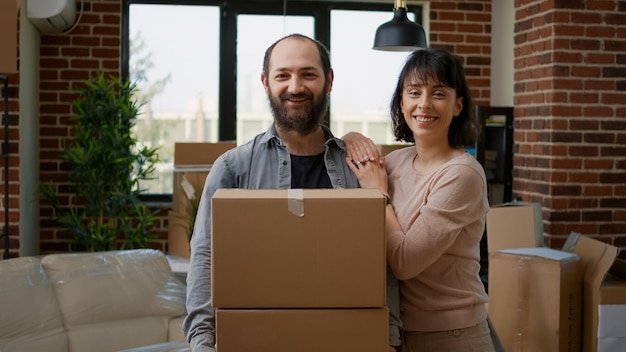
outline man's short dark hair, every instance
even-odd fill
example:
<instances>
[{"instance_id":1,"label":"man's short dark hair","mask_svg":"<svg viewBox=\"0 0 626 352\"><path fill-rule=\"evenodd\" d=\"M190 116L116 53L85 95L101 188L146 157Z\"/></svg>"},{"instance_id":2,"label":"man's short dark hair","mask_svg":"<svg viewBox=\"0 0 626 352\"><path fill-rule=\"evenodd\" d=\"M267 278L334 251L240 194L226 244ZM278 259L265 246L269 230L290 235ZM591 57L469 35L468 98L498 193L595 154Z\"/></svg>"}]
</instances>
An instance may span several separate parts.
<instances>
[{"instance_id":1,"label":"man's short dark hair","mask_svg":"<svg viewBox=\"0 0 626 352\"><path fill-rule=\"evenodd\" d=\"M286 39L293 38L304 40L308 40L314 43L318 50L322 67L326 80L328 79L328 75L331 70L330 56L328 51L326 47L319 41L298 33L293 33L282 38L273 43L266 51L264 56L263 65L263 71L265 76L269 76L269 63L271 54L276 45L280 42Z\"/></svg>"}]
</instances>

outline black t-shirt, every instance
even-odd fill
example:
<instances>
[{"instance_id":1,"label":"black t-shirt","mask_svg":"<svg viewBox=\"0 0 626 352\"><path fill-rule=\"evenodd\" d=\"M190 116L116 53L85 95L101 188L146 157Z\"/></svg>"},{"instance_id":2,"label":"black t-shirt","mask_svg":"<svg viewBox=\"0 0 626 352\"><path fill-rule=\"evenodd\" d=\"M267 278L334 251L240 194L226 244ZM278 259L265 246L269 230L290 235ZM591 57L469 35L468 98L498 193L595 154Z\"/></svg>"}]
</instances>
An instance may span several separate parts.
<instances>
[{"instance_id":1,"label":"black t-shirt","mask_svg":"<svg viewBox=\"0 0 626 352\"><path fill-rule=\"evenodd\" d=\"M304 156L290 155L291 159L291 189L303 188L305 189L328 188L333 188L324 163L324 153L313 156Z\"/></svg>"}]
</instances>

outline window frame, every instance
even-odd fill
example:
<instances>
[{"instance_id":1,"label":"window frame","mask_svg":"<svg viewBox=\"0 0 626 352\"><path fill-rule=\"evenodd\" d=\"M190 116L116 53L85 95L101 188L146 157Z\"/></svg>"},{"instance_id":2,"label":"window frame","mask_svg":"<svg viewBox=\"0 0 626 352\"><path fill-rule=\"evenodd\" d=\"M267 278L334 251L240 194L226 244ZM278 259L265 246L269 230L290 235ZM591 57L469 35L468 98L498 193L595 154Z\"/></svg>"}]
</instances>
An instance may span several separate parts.
<instances>
[{"instance_id":1,"label":"window frame","mask_svg":"<svg viewBox=\"0 0 626 352\"><path fill-rule=\"evenodd\" d=\"M237 16L241 14L250 15L284 15L285 2L278 0L228 0L224 1L212 0L122 0L120 74L123 79L129 79L130 37L130 4L215 6L220 8L221 20L219 26L219 47L220 53L218 93L218 141L224 141L236 140L237 122L236 40L237 36ZM390 2L354 1L308 1L292 0L287 5L286 11L287 15L310 16L314 18L314 36L332 52L331 43L331 11L336 10L373 11L389 11L389 21L393 16L393 6ZM421 24L424 4L410 4L408 12L414 13L416 22ZM157 202L164 202L171 201L171 193L167 194L153 194L145 195L146 200ZM333 118L329 116L328 123Z\"/></svg>"}]
</instances>

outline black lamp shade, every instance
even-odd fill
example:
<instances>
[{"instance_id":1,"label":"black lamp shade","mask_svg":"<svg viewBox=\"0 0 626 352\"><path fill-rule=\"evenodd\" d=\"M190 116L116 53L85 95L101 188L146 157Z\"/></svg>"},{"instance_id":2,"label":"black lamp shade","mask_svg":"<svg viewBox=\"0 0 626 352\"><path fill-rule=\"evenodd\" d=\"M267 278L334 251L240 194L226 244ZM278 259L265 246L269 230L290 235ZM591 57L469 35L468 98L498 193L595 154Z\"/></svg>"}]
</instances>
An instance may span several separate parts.
<instances>
[{"instance_id":1,"label":"black lamp shade","mask_svg":"<svg viewBox=\"0 0 626 352\"><path fill-rule=\"evenodd\" d=\"M418 24L409 20L405 8L397 8L394 12L394 16L392 20L379 26L376 32L373 49L385 51L412 51L421 48L427 48L427 42L424 29Z\"/></svg>"}]
</instances>

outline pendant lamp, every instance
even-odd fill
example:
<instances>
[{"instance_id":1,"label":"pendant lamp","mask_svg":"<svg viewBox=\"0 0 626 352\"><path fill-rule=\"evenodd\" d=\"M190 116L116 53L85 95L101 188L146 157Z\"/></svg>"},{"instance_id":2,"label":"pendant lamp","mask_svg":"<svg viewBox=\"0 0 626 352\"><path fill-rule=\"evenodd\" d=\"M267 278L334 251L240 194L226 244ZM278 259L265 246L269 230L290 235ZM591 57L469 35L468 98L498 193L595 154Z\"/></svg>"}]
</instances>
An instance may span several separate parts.
<instances>
[{"instance_id":1,"label":"pendant lamp","mask_svg":"<svg viewBox=\"0 0 626 352\"><path fill-rule=\"evenodd\" d=\"M406 0L395 0L394 12L394 16L392 20L379 26L376 32L374 42L373 49L385 51L412 51L421 48L427 48L427 42L424 29L418 24L409 20L407 16L406 4Z\"/></svg>"}]
</instances>

